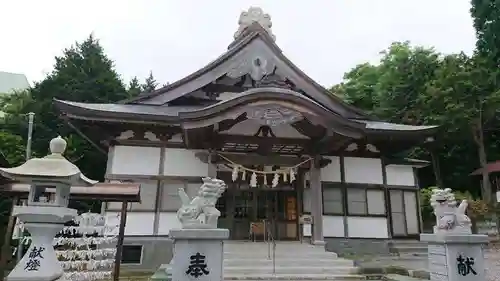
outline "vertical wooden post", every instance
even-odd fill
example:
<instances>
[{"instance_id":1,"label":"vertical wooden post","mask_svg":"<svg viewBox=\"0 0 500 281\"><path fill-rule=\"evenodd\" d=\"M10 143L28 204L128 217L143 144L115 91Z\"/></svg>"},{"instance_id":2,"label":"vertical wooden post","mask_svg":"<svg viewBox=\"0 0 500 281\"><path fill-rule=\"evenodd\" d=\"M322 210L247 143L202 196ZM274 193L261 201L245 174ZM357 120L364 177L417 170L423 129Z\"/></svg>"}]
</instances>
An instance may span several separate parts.
<instances>
[{"instance_id":1,"label":"vertical wooden post","mask_svg":"<svg viewBox=\"0 0 500 281\"><path fill-rule=\"evenodd\" d=\"M311 163L309 175L310 175L311 209L311 213L313 217L312 234L312 238L311 240L313 244L324 245L323 230L323 200L321 180L321 170L319 160L321 159L316 155Z\"/></svg>"},{"instance_id":2,"label":"vertical wooden post","mask_svg":"<svg viewBox=\"0 0 500 281\"><path fill-rule=\"evenodd\" d=\"M120 216L120 221L118 239L116 247L116 251L114 267L113 274L113 281L118 281L119 279L120 273L120 269L123 249L124 235L126 223L127 211L127 201L123 201Z\"/></svg>"},{"instance_id":3,"label":"vertical wooden post","mask_svg":"<svg viewBox=\"0 0 500 281\"><path fill-rule=\"evenodd\" d=\"M297 178L295 182L295 188L297 200L296 201L296 214L297 230L298 237L297 237L302 244L303 241L303 225L300 221L300 217L302 217L303 213L303 202L304 182L305 184L304 175L304 170L298 166L297 171Z\"/></svg>"},{"instance_id":4,"label":"vertical wooden post","mask_svg":"<svg viewBox=\"0 0 500 281\"><path fill-rule=\"evenodd\" d=\"M6 277L5 274L7 270L7 266L9 261L12 256L11 249L11 243L10 245L12 235L15 225L16 218L12 215L12 212L14 208L18 203L19 202L19 198L15 197L12 200L12 205L11 212L8 223L4 239L4 242L1 250L0 263L0 278L1 276L3 281ZM22 243L22 241L19 242Z\"/></svg>"}]
</instances>

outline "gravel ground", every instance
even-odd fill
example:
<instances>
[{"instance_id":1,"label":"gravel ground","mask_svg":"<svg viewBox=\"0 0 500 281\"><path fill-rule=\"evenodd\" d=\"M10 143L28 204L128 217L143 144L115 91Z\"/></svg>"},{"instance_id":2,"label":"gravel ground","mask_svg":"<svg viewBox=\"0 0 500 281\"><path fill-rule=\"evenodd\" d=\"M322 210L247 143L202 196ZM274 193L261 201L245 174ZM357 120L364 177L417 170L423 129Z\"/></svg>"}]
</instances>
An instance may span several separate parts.
<instances>
[{"instance_id":1,"label":"gravel ground","mask_svg":"<svg viewBox=\"0 0 500 281\"><path fill-rule=\"evenodd\" d=\"M391 265L400 266L408 269L421 270L427 270L428 266L426 257L412 258L407 256L406 258L399 258L395 257L389 258L376 258L375 260L367 261L362 263L363 266L384 266ZM485 250L486 281L500 281L500 245L495 245Z\"/></svg>"},{"instance_id":2,"label":"gravel ground","mask_svg":"<svg viewBox=\"0 0 500 281\"><path fill-rule=\"evenodd\" d=\"M487 249L485 252L485 258L486 264L485 264L487 271L487 281L496 281L500 280L500 249L496 248L490 248L492 249Z\"/></svg>"}]
</instances>

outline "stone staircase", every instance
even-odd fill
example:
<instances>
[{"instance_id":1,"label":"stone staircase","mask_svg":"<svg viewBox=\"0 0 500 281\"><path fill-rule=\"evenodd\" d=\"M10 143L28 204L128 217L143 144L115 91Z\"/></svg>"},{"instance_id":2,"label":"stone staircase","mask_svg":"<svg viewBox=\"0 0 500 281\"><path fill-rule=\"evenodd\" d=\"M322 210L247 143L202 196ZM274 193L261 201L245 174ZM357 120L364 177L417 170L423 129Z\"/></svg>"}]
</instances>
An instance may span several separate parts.
<instances>
[{"instance_id":1,"label":"stone staircase","mask_svg":"<svg viewBox=\"0 0 500 281\"><path fill-rule=\"evenodd\" d=\"M418 240L391 240L391 247L393 252L399 254L400 257L411 258L409 257L427 259L427 254L428 250L426 242L422 242Z\"/></svg>"},{"instance_id":2,"label":"stone staircase","mask_svg":"<svg viewBox=\"0 0 500 281\"><path fill-rule=\"evenodd\" d=\"M224 245L224 279L227 280L362 280L364 276L356 275L357 270L354 266L352 260L340 258L334 253L325 251L323 246L316 246L305 243L295 242L276 242L275 258L273 267L273 256L272 245L270 252L270 260L268 244L264 242L250 242L226 241Z\"/></svg>"}]
</instances>

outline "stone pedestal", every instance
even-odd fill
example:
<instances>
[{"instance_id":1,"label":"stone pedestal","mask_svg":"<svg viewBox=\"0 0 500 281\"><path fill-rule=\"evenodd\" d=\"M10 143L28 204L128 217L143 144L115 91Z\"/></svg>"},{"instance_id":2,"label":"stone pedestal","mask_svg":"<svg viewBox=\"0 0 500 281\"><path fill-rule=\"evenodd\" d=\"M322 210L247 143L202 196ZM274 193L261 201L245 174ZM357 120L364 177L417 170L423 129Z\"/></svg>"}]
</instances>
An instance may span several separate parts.
<instances>
[{"instance_id":1,"label":"stone pedestal","mask_svg":"<svg viewBox=\"0 0 500 281\"><path fill-rule=\"evenodd\" d=\"M162 264L157 270L150 278L150 280L155 281L168 281L172 280L172 272L173 264L172 262L169 264Z\"/></svg>"},{"instance_id":2,"label":"stone pedestal","mask_svg":"<svg viewBox=\"0 0 500 281\"><path fill-rule=\"evenodd\" d=\"M429 269L431 281L485 281L485 271L483 247L488 243L488 237L485 235L480 235L466 234L462 235L452 234L420 234L420 240L428 243Z\"/></svg>"},{"instance_id":3,"label":"stone pedestal","mask_svg":"<svg viewBox=\"0 0 500 281\"><path fill-rule=\"evenodd\" d=\"M173 253L172 280L179 281L219 281L223 280L223 241L229 238L229 230L225 229L171 229L170 236L174 241Z\"/></svg>"},{"instance_id":4,"label":"stone pedestal","mask_svg":"<svg viewBox=\"0 0 500 281\"><path fill-rule=\"evenodd\" d=\"M60 280L63 274L63 270L57 259L53 246L53 241L56 234L63 229L64 223L74 218L77 214L77 210L62 207L20 206L16 206L13 211L13 215L19 217L17 218L24 222L25 229L31 233L31 244L26 253L17 265L10 273L6 279L8 281L47 281Z\"/></svg>"}]
</instances>

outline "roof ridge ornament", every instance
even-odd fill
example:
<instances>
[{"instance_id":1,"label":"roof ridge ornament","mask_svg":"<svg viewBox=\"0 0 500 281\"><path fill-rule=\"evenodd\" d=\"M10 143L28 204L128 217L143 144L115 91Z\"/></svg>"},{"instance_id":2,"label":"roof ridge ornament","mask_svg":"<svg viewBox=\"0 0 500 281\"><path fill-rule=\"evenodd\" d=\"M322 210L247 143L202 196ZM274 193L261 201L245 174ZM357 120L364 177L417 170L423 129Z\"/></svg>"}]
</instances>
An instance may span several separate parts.
<instances>
[{"instance_id":1,"label":"roof ridge ornament","mask_svg":"<svg viewBox=\"0 0 500 281\"><path fill-rule=\"evenodd\" d=\"M267 31L270 36L273 40L277 40L271 29L272 23L270 15L266 13L264 13L262 9L258 7L250 7L248 10L241 13L238 21L239 27L237 31L234 35L234 40L241 36L245 29L251 26L256 21L263 29Z\"/></svg>"}]
</instances>

